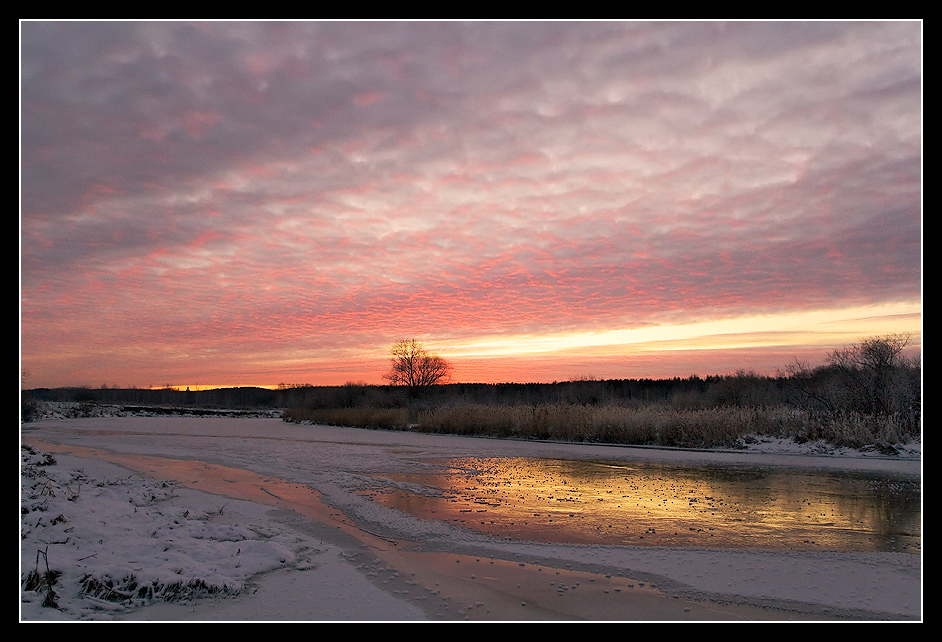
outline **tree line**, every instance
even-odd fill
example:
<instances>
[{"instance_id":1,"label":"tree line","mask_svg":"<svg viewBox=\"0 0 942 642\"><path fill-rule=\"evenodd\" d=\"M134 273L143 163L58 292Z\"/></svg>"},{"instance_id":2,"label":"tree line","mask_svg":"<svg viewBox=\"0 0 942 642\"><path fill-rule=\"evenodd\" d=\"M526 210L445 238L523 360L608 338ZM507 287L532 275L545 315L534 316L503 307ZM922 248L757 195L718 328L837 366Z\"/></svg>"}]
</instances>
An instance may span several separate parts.
<instances>
[{"instance_id":1,"label":"tree line","mask_svg":"<svg viewBox=\"0 0 942 642\"><path fill-rule=\"evenodd\" d=\"M414 339L397 342L390 351L390 368L385 386L351 382L341 386L285 385L275 390L251 387L204 390L85 388L36 389L26 392L32 400L44 401L74 401L86 403L241 409L287 409L286 418L315 420L318 412L341 410L396 410L399 423L411 425L419 414L434 409L463 407L531 407L567 406L641 408L656 406L680 413L720 408L759 409L792 409L807 428L809 437L830 427L892 428L893 433L915 438L921 433L922 370L919 358L906 358L904 351L911 339L907 334L875 337L830 352L821 366L814 367L795 361L774 377L743 371L728 375L678 377L667 379L589 379L548 383L446 383L452 366ZM355 417L377 417L375 413L330 414L337 422L356 423Z\"/></svg>"},{"instance_id":2,"label":"tree line","mask_svg":"<svg viewBox=\"0 0 942 642\"><path fill-rule=\"evenodd\" d=\"M830 353L822 366L812 368L795 360L778 376L760 376L743 370L733 375L663 379L585 380L536 384L497 384L423 383L402 375L414 365L415 345L409 345L409 359L403 358L403 342L398 342L391 351L391 370L386 379L397 385L381 388L351 386L332 399L323 397L285 410L283 419L290 421L453 434L705 448L742 447L756 437L789 438L799 442L821 440L840 446L875 447L888 455L896 452L894 444L907 443L921 437L921 366L918 359L903 356L910 339L906 334L870 338Z\"/></svg>"}]
</instances>

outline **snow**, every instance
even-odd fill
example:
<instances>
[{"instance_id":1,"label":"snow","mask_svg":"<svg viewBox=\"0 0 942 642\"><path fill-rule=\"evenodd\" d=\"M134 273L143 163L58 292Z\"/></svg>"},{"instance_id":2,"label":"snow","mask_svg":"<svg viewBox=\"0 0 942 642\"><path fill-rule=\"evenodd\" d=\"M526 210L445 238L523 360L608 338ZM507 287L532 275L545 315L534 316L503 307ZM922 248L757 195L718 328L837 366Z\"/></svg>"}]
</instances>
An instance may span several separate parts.
<instances>
[{"instance_id":1,"label":"snow","mask_svg":"<svg viewBox=\"0 0 942 642\"><path fill-rule=\"evenodd\" d=\"M300 619L282 600L295 593L296 577L316 569L332 598L330 602L315 602L310 619L421 619L421 612L407 607L369 583L343 559L343 550L273 523L263 505L222 497L142 477L108 462L56 454L56 466L43 466L41 501L27 502L43 508L21 516L22 571L44 567L44 558L35 557L38 550L48 555L51 567L64 571L57 584L71 589L59 589L58 609L41 607L42 595L34 591L22 591L22 620L106 620L133 617L145 599L114 601L110 595L79 598L76 589L87 575L119 582L132 573L141 584L172 584L198 579L219 589L225 587L249 593L257 590L259 581L279 589L270 601L254 602L213 599L212 619L279 619L280 613L292 620ZM197 590L173 604L161 604L145 617L161 614L173 620L187 617L186 605L201 596ZM25 498L34 479L23 478ZM371 610L364 613L358 599L365 599Z\"/></svg>"},{"instance_id":2,"label":"snow","mask_svg":"<svg viewBox=\"0 0 942 642\"><path fill-rule=\"evenodd\" d=\"M493 539L443 522L421 520L369 500L369 491L385 484L390 471L411 469L434 458L519 456L701 463L737 463L805 469L865 470L921 478L920 444L902 446L895 457L762 438L743 451L692 451L500 440L289 424L275 418L109 417L46 419L21 426L23 453L21 468L21 621L79 620L232 621L365 621L555 619L780 619L793 607L807 619L922 619L922 554L685 549L544 544ZM530 611L541 599L528 582L545 576L571 578L553 594L589 595L587 586L598 592L594 601ZM44 586L22 588L29 572L44 572L47 564L60 574L53 585L57 608L43 606ZM598 596L626 596L628 587L648 611L607 613L598 606ZM440 554L455 568L488 562L488 574L458 581L454 571L431 563ZM498 590L482 585L500 574L515 578ZM191 467L170 471L159 466L170 459L188 461ZM422 552L407 552L401 541L422 542Z\"/></svg>"}]
</instances>

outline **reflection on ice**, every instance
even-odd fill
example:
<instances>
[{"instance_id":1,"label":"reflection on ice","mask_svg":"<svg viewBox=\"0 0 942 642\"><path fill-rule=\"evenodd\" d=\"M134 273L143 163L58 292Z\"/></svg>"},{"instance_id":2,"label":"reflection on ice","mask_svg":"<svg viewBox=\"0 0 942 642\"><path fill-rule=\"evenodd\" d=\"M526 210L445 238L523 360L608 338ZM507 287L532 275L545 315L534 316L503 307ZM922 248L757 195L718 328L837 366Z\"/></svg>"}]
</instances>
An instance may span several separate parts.
<instances>
[{"instance_id":1,"label":"reflection on ice","mask_svg":"<svg viewBox=\"0 0 942 642\"><path fill-rule=\"evenodd\" d=\"M920 552L921 543L920 520L920 489L917 481L881 479L860 474L745 468L675 467L663 465L517 458L467 458L435 462L438 466L424 472L392 475L395 480L421 485L439 491L419 494L397 490L377 495L374 500L426 519L445 520L500 537L544 542L685 547L815 550Z\"/></svg>"}]
</instances>

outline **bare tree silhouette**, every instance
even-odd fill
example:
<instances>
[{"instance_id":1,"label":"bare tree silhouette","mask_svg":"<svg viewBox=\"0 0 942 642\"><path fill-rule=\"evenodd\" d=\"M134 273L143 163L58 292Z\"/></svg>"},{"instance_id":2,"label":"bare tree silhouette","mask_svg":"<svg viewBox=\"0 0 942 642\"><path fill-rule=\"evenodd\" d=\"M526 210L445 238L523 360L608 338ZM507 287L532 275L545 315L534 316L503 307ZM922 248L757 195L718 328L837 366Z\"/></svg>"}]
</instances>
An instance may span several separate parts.
<instances>
[{"instance_id":1,"label":"bare tree silhouette","mask_svg":"<svg viewBox=\"0 0 942 642\"><path fill-rule=\"evenodd\" d=\"M431 352L420 342L416 339L401 339L394 344L390 350L391 370L383 377L393 385L407 386L411 398L417 396L422 390L434 385L447 382L451 378L452 366L448 361L439 355Z\"/></svg>"}]
</instances>

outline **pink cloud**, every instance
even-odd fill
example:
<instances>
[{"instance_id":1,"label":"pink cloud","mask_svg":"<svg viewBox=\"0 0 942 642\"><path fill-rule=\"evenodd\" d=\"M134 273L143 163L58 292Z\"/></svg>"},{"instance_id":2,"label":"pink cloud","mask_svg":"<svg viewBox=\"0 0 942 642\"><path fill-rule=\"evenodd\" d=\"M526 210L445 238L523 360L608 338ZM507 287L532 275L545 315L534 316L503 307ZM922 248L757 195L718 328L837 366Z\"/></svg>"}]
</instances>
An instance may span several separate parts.
<instances>
[{"instance_id":1,"label":"pink cloud","mask_svg":"<svg viewBox=\"0 0 942 642\"><path fill-rule=\"evenodd\" d=\"M367 92L359 92L353 95L353 99L355 104L362 107L368 106L378 102L384 99L386 95L386 92L376 91L371 91Z\"/></svg>"},{"instance_id":2,"label":"pink cloud","mask_svg":"<svg viewBox=\"0 0 942 642\"><path fill-rule=\"evenodd\" d=\"M21 233L23 358L96 380L124 358L149 372L275 373L280 366L303 374L304 355L381 346L401 334L442 337L597 330L695 319L917 299L921 296L921 137L919 29L905 24L832 24L826 34L805 26L819 59L792 40L761 56L749 47L757 27L745 24L724 32L730 46L720 47L710 25L578 24L194 24L24 24ZM613 363L558 358L559 379L572 370L615 371ZM847 71L830 83L819 82L818 59ZM313 358L310 374L349 369ZM527 373L525 361L507 361L503 372ZM876 59L867 42L895 43ZM552 369L550 360L533 363L534 373ZM492 366L467 367L468 378ZM683 354L693 368L698 354Z\"/></svg>"}]
</instances>

